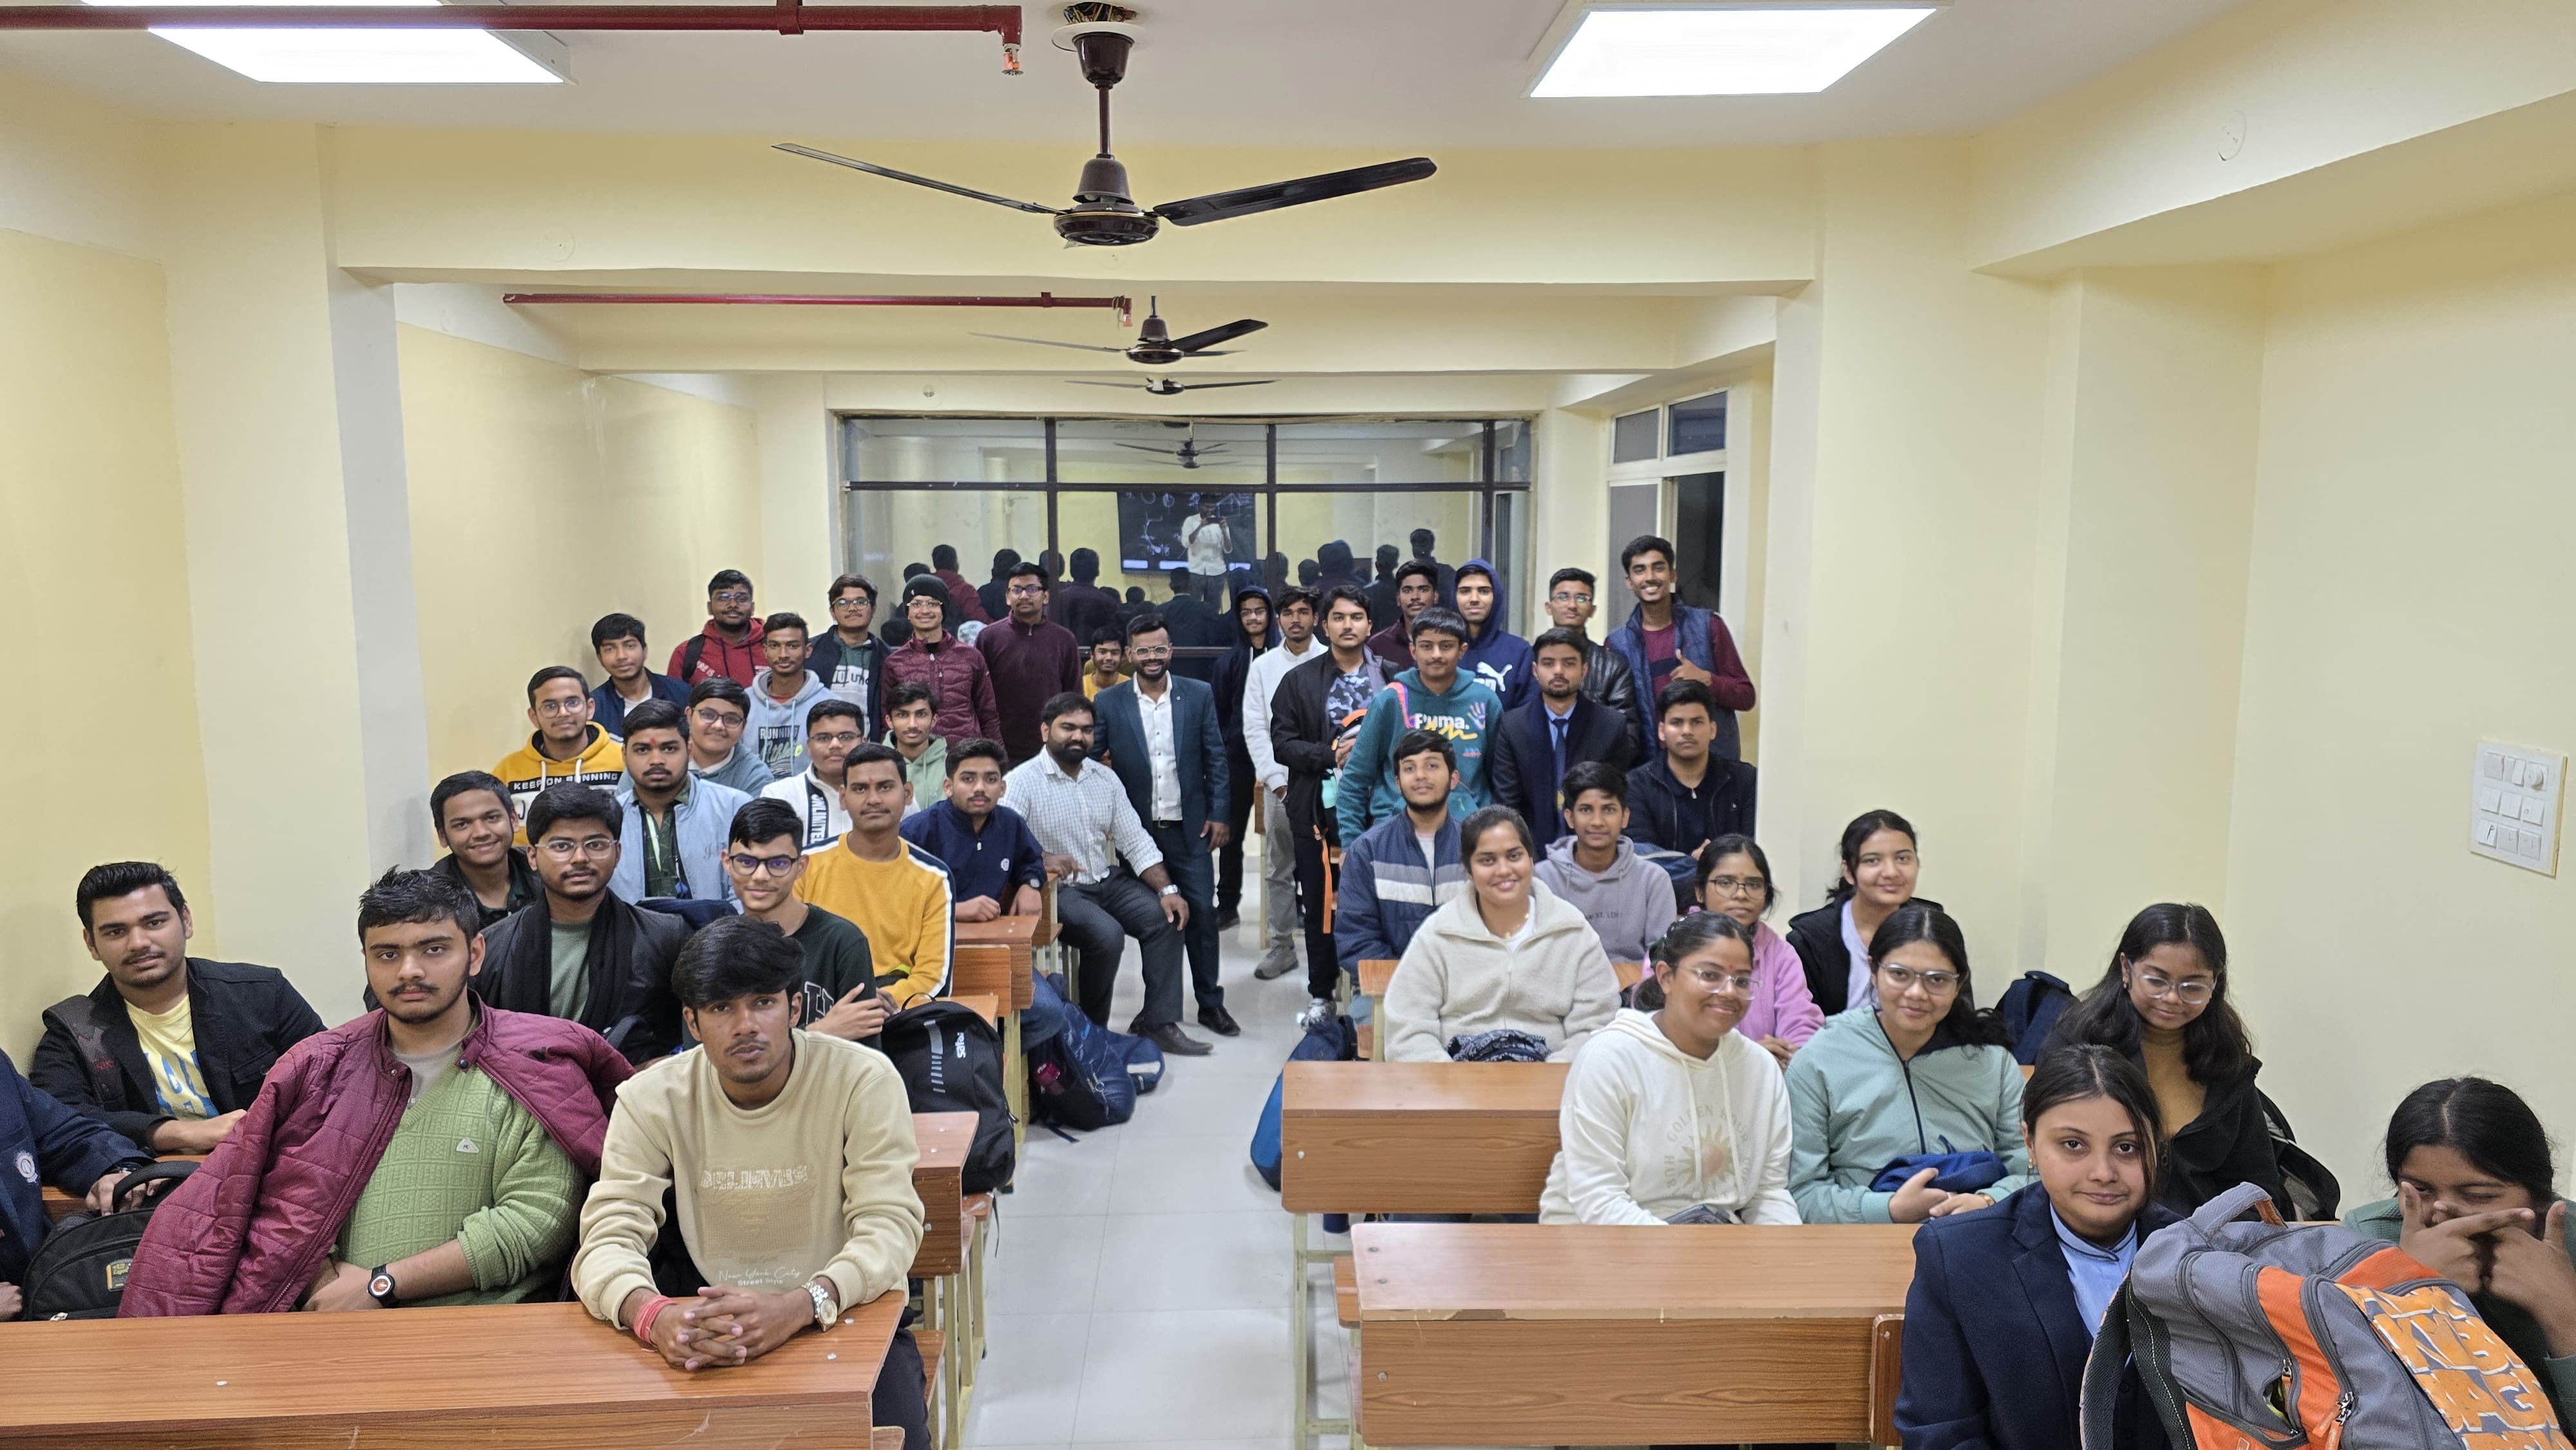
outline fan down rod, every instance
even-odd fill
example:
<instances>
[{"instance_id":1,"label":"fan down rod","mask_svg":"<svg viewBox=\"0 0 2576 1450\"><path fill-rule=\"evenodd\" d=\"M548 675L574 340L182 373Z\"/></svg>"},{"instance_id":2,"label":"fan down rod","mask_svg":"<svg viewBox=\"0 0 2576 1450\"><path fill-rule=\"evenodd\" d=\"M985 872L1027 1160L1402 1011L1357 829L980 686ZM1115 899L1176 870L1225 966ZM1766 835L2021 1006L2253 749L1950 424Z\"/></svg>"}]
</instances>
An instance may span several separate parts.
<instances>
[{"instance_id":1,"label":"fan down rod","mask_svg":"<svg viewBox=\"0 0 2576 1450\"><path fill-rule=\"evenodd\" d=\"M586 4L385 6L371 5L0 5L0 30L133 30L162 28L379 29L461 28L510 31L747 31L790 35L814 31L991 32L1001 38L1013 73L1022 36L1022 13L1017 5L806 5L793 0L773 4Z\"/></svg>"}]
</instances>

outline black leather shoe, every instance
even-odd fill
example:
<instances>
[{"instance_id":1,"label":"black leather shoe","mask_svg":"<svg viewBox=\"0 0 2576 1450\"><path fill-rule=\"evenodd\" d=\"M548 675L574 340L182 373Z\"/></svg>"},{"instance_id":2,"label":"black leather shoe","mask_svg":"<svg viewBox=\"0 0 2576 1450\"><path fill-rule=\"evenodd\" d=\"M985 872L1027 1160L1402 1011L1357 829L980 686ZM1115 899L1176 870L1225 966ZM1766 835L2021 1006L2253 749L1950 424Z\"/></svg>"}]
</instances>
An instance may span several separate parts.
<instances>
[{"instance_id":1,"label":"black leather shoe","mask_svg":"<svg viewBox=\"0 0 2576 1450\"><path fill-rule=\"evenodd\" d=\"M1229 1037L1239 1036L1241 1032L1239 1024L1222 1005L1203 1005L1198 1009L1197 1020L1201 1026L1222 1036Z\"/></svg>"},{"instance_id":2,"label":"black leather shoe","mask_svg":"<svg viewBox=\"0 0 2576 1450\"><path fill-rule=\"evenodd\" d=\"M1187 1035L1176 1021L1149 1029L1130 1033L1153 1042L1167 1055L1182 1056L1205 1056L1212 1052L1212 1045Z\"/></svg>"},{"instance_id":3,"label":"black leather shoe","mask_svg":"<svg viewBox=\"0 0 2576 1450\"><path fill-rule=\"evenodd\" d=\"M1219 932L1235 930L1240 924L1240 918L1237 910L1229 908L1221 910L1217 918L1216 925Z\"/></svg>"}]
</instances>

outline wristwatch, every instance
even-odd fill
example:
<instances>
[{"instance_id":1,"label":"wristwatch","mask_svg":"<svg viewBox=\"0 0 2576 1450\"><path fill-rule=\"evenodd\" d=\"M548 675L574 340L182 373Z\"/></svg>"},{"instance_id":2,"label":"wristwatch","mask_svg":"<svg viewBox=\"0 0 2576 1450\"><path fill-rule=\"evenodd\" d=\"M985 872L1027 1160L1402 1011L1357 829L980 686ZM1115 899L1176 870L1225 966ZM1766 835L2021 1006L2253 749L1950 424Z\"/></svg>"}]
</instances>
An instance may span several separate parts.
<instances>
[{"instance_id":1,"label":"wristwatch","mask_svg":"<svg viewBox=\"0 0 2576 1450\"><path fill-rule=\"evenodd\" d=\"M1157 896L1170 896L1178 894L1179 890L1176 884L1167 884L1157 889Z\"/></svg>"},{"instance_id":2,"label":"wristwatch","mask_svg":"<svg viewBox=\"0 0 2576 1450\"><path fill-rule=\"evenodd\" d=\"M818 1329L829 1328L838 1317L839 1307L831 1292L821 1282L809 1282L805 1287L813 1306L814 1322Z\"/></svg>"},{"instance_id":3,"label":"wristwatch","mask_svg":"<svg viewBox=\"0 0 2576 1450\"><path fill-rule=\"evenodd\" d=\"M395 1281L386 1266L379 1266L372 1270L367 1283L367 1291L384 1309L400 1308Z\"/></svg>"}]
</instances>

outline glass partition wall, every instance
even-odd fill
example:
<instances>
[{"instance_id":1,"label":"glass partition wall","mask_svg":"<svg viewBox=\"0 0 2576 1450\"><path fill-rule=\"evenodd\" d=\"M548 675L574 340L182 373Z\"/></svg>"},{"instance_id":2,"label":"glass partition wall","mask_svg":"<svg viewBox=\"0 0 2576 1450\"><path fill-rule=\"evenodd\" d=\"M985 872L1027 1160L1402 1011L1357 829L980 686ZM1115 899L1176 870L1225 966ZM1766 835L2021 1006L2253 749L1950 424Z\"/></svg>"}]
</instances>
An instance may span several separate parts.
<instances>
[{"instance_id":1,"label":"glass partition wall","mask_svg":"<svg viewBox=\"0 0 2576 1450\"><path fill-rule=\"evenodd\" d=\"M932 566L935 547L951 546L968 581L988 581L1000 549L1034 560L1052 551L1066 562L1057 576L1092 580L1128 602L1166 610L1186 596L1203 607L1176 611L1190 621L1222 614L1238 587L1331 574L1370 581L1381 545L1409 558L1416 531L1428 530L1433 556L1451 565L1483 557L1497 570L1510 627L1526 634L1534 617L1526 584L1530 428L1524 419L1150 419L842 416L842 566L871 578L889 601L912 565ZM1218 625L1181 644L1212 651L1228 643Z\"/></svg>"}]
</instances>

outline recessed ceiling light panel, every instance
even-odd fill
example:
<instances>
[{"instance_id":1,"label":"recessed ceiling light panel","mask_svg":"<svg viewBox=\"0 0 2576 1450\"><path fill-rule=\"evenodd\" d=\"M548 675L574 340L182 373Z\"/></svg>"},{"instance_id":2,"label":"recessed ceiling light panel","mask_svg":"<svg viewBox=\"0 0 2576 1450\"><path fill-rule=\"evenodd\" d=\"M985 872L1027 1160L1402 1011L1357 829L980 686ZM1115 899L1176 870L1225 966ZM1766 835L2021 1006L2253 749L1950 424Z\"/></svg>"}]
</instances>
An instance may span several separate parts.
<instances>
[{"instance_id":1,"label":"recessed ceiling light panel","mask_svg":"<svg viewBox=\"0 0 2576 1450\"><path fill-rule=\"evenodd\" d=\"M481 30L450 28L395 29L155 27L152 33L254 80L279 83L388 84L505 84L558 83L567 78L505 37ZM147 3L300 3L296 0L85 0L92 4ZM435 4L438 0L337 0L346 3L397 8ZM559 51L561 46L547 37L530 37Z\"/></svg>"},{"instance_id":2,"label":"recessed ceiling light panel","mask_svg":"<svg viewBox=\"0 0 2576 1450\"><path fill-rule=\"evenodd\" d=\"M1939 5L1821 4L1596 4L1578 0L1550 34L1564 37L1530 92L1537 98L1811 93L1823 90L1936 11Z\"/></svg>"}]
</instances>

